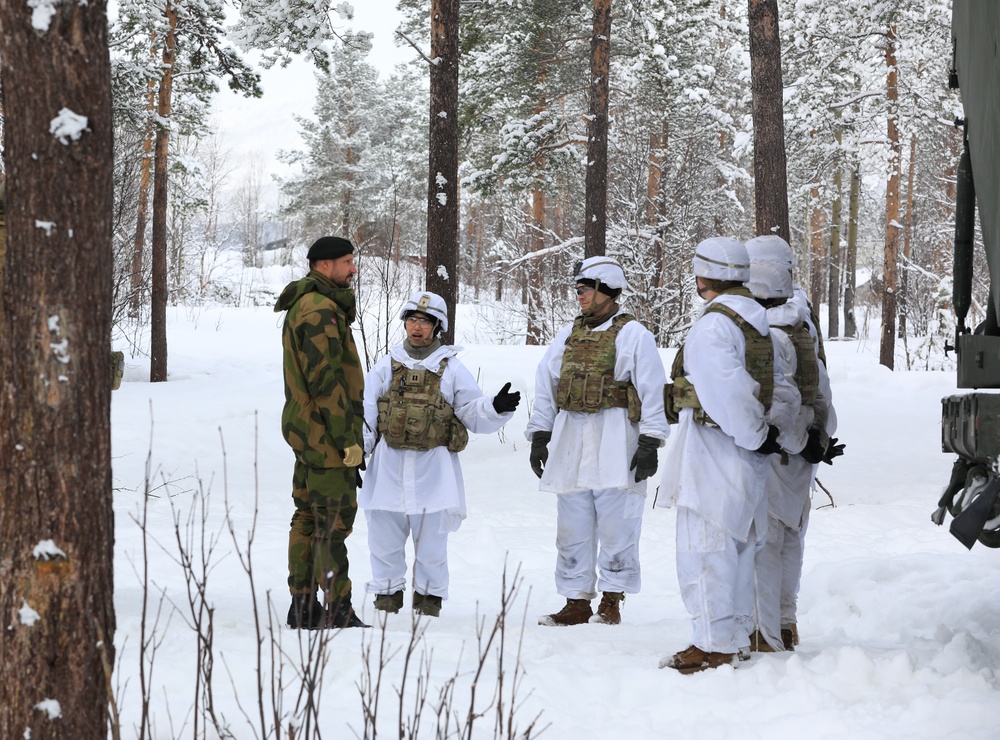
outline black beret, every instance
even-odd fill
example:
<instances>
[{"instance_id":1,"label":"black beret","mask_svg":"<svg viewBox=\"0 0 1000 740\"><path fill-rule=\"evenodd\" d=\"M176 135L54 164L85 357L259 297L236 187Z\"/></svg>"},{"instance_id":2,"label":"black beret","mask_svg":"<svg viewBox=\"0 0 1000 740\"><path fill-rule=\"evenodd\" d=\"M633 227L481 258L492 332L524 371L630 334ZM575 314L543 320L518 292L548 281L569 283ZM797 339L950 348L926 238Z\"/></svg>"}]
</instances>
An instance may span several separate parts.
<instances>
[{"instance_id":1,"label":"black beret","mask_svg":"<svg viewBox=\"0 0 1000 740\"><path fill-rule=\"evenodd\" d=\"M316 240L310 247L307 254L307 258L310 262L315 261L333 259L337 259L354 252L354 247L350 241L341 237L325 236Z\"/></svg>"}]
</instances>

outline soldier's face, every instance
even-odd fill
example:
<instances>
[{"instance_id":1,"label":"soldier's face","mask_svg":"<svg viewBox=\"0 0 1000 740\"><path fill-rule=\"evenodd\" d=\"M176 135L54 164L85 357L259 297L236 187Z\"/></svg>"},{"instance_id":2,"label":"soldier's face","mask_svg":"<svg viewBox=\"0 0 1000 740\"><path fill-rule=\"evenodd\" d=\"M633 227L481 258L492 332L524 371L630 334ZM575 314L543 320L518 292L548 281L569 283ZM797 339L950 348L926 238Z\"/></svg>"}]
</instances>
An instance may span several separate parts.
<instances>
[{"instance_id":1,"label":"soldier's face","mask_svg":"<svg viewBox=\"0 0 1000 740\"><path fill-rule=\"evenodd\" d=\"M350 288L354 275L358 274L353 254L348 254L336 259L328 260L322 260L316 263L316 269L323 273L327 277L339 288Z\"/></svg>"},{"instance_id":2,"label":"soldier's face","mask_svg":"<svg viewBox=\"0 0 1000 740\"><path fill-rule=\"evenodd\" d=\"M612 300L611 297L591 287L581 284L577 284L576 289L578 303L582 312L597 308Z\"/></svg>"},{"instance_id":3,"label":"soldier's face","mask_svg":"<svg viewBox=\"0 0 1000 740\"><path fill-rule=\"evenodd\" d=\"M408 339L412 347L420 347L429 345L433 341L434 335L435 320L431 317L423 313L415 312L404 321L404 324Z\"/></svg>"},{"instance_id":4,"label":"soldier's face","mask_svg":"<svg viewBox=\"0 0 1000 740\"><path fill-rule=\"evenodd\" d=\"M704 301L711 301L719 294L707 287L707 286L700 277L696 277L696 292Z\"/></svg>"}]
</instances>

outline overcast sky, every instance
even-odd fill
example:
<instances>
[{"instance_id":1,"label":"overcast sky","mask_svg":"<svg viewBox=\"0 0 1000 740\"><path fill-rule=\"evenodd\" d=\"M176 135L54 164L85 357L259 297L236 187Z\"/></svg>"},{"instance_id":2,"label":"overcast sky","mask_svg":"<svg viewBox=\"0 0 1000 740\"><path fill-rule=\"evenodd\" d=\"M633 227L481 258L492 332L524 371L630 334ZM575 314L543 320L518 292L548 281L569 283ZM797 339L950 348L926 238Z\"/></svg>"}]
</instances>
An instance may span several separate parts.
<instances>
[{"instance_id":1,"label":"overcast sky","mask_svg":"<svg viewBox=\"0 0 1000 740\"><path fill-rule=\"evenodd\" d=\"M271 183L271 174L286 175L290 169L276 160L276 151L294 149L303 146L293 115L311 116L315 93L314 69L308 62L296 62L286 67L262 71L263 98L247 99L233 93L225 85L216 98L215 121L223 136L223 146L231 151L231 162L243 171L253 162L260 162L264 173L266 208L276 206L277 190ZM372 51L368 59L384 74L391 71L395 65L410 60L415 53L412 49L396 47L393 41L394 31L399 22L395 0L352 0L355 11L353 21L337 24L340 30L368 31L374 34ZM243 176L238 171L234 178L234 187L238 186Z\"/></svg>"}]
</instances>

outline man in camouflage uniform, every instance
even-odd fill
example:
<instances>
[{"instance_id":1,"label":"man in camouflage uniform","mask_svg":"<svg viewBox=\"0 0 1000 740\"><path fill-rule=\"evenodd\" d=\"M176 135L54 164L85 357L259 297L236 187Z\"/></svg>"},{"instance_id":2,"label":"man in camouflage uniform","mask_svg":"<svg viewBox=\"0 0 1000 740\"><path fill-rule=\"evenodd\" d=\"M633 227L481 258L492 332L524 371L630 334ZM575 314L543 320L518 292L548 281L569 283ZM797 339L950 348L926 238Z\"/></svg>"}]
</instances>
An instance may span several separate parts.
<instances>
[{"instance_id":1,"label":"man in camouflage uniform","mask_svg":"<svg viewBox=\"0 0 1000 740\"><path fill-rule=\"evenodd\" d=\"M351 534L357 510L358 467L363 463L362 441L364 376L350 327L355 318L355 295L350 283L357 272L350 240L328 236L319 239L308 249L309 274L283 289L274 311L287 311L282 331L285 401L282 417L282 434L296 455L293 477L294 512L289 535L289 588L292 598L286 623L292 628L363 627L352 607L346 538ZM325 608L317 597L320 589L325 593Z\"/></svg>"}]
</instances>

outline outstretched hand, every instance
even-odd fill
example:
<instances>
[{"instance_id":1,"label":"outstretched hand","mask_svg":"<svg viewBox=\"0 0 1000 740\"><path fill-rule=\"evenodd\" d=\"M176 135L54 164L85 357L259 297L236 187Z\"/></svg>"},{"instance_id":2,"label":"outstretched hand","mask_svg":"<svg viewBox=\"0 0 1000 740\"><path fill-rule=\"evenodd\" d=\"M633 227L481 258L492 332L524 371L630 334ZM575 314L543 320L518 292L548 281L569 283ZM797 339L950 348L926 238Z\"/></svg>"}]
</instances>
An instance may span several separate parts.
<instances>
[{"instance_id":1,"label":"outstretched hand","mask_svg":"<svg viewBox=\"0 0 1000 740\"><path fill-rule=\"evenodd\" d=\"M845 443L837 444L839 438L831 438L826 451L823 457L823 462L829 465L832 465L835 458L844 454Z\"/></svg>"},{"instance_id":2,"label":"outstretched hand","mask_svg":"<svg viewBox=\"0 0 1000 740\"><path fill-rule=\"evenodd\" d=\"M497 413L508 413L516 410L520 401L520 394L519 390L512 393L508 392L512 384L508 381L493 399L492 403L494 408Z\"/></svg>"}]
</instances>

